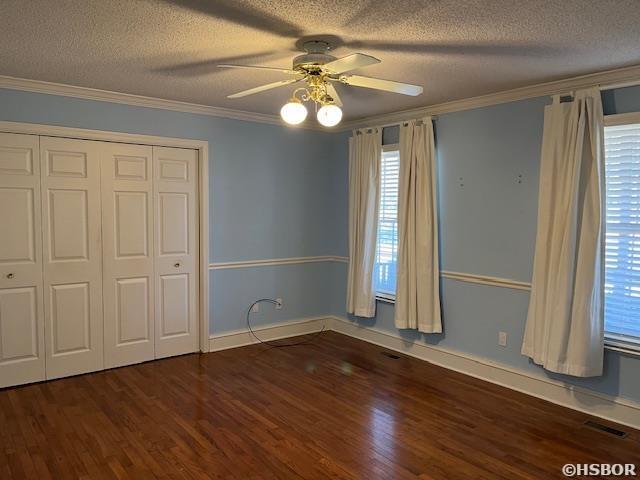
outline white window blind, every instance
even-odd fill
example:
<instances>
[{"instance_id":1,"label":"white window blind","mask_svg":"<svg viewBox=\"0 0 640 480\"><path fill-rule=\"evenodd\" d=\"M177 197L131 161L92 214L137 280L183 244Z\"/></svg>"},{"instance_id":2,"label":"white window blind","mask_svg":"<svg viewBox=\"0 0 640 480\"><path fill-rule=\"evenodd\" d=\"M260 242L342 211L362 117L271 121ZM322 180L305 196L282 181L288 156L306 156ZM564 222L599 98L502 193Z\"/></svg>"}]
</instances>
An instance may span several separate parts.
<instances>
[{"instance_id":1,"label":"white window blind","mask_svg":"<svg viewBox=\"0 0 640 480\"><path fill-rule=\"evenodd\" d=\"M394 296L396 289L396 270L398 243L398 193L399 171L399 150L382 152L380 175L380 198L376 254L374 270L374 285L377 293Z\"/></svg>"},{"instance_id":2,"label":"white window blind","mask_svg":"<svg viewBox=\"0 0 640 480\"><path fill-rule=\"evenodd\" d=\"M605 330L608 338L635 343L640 342L640 123L605 127L605 143L606 215L605 270Z\"/></svg>"}]
</instances>

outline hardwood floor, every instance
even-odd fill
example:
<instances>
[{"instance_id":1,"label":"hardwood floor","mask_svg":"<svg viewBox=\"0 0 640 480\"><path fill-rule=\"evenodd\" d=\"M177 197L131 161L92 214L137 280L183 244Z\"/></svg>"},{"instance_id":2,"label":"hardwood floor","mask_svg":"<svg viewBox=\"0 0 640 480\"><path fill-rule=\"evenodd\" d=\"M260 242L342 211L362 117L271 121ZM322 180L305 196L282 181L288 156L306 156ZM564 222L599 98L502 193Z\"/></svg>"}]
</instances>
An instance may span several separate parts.
<instances>
[{"instance_id":1,"label":"hardwood floor","mask_svg":"<svg viewBox=\"0 0 640 480\"><path fill-rule=\"evenodd\" d=\"M0 479L187 479L214 478L239 479L310 478L377 479L537 479L562 478L561 467L566 463L635 463L640 471L640 432L623 427L630 434L624 439L584 427L583 422L592 417L404 356L394 359L382 354L382 348L332 332L325 332L312 344L286 348L270 348L260 345L202 355L191 355L0 391Z\"/></svg>"}]
</instances>

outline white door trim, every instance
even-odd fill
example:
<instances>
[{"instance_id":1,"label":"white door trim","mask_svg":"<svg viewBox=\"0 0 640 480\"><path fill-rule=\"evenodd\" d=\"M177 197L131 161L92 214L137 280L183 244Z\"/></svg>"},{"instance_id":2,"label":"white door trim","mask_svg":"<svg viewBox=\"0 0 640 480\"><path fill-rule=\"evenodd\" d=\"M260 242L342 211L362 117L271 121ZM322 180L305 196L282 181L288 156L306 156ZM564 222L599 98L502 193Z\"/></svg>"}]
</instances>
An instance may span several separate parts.
<instances>
[{"instance_id":1,"label":"white door trim","mask_svg":"<svg viewBox=\"0 0 640 480\"><path fill-rule=\"evenodd\" d=\"M116 132L18 122L0 121L0 132L7 133L25 134L110 142L194 149L198 151L199 177L199 213L200 245L199 272L200 278L199 287L199 346L201 352L209 352L209 219L209 145L208 141Z\"/></svg>"}]
</instances>

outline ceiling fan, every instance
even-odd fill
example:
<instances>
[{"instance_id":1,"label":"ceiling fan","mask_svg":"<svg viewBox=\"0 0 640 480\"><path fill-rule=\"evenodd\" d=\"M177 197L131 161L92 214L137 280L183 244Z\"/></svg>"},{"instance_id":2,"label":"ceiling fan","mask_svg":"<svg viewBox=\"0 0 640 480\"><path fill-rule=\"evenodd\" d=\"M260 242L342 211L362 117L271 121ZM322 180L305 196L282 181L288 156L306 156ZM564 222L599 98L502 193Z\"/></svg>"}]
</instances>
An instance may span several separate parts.
<instances>
[{"instance_id":1,"label":"ceiling fan","mask_svg":"<svg viewBox=\"0 0 640 480\"><path fill-rule=\"evenodd\" d=\"M380 59L361 53L355 53L341 58L337 58L327 53L333 47L329 42L318 40L309 40L302 45L306 53L293 58L293 69L267 67L263 66L222 64L216 66L223 68L248 69L275 71L290 76L291 78L256 87L229 95L228 98L239 98L304 81L306 86L295 89L288 103L281 108L281 115L284 121L293 125L300 124L306 119L307 110L302 102L313 101L316 106L321 105L316 114L318 121L323 125L329 127L337 125L342 117L342 103L333 83L337 82L351 86L362 87L413 96L419 95L424 91L421 86L362 76L347 73L356 69L379 63Z\"/></svg>"}]
</instances>

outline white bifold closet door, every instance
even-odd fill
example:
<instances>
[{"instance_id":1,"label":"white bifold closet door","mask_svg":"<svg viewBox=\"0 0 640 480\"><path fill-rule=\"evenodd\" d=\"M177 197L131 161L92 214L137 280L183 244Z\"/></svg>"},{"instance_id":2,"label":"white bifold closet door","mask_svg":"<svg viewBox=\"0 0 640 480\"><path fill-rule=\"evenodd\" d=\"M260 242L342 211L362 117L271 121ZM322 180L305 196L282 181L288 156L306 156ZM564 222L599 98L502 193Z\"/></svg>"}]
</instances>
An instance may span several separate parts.
<instances>
[{"instance_id":1,"label":"white bifold closet door","mask_svg":"<svg viewBox=\"0 0 640 480\"><path fill-rule=\"evenodd\" d=\"M40 223L41 213L39 140L37 136L27 135L0 134L0 226L2 230L0 241L0 387L43 380L45 375L42 270L42 249Z\"/></svg>"},{"instance_id":2,"label":"white bifold closet door","mask_svg":"<svg viewBox=\"0 0 640 480\"><path fill-rule=\"evenodd\" d=\"M104 143L101 152L102 186L103 277L105 369L155 359L154 338L154 251L153 238L154 226L153 203L152 147L148 146L108 143Z\"/></svg>"},{"instance_id":3,"label":"white bifold closet door","mask_svg":"<svg viewBox=\"0 0 640 480\"><path fill-rule=\"evenodd\" d=\"M194 150L27 135L0 134L0 353L0 387L62 377L198 351L199 236L198 219L198 153Z\"/></svg>"},{"instance_id":4,"label":"white bifold closet door","mask_svg":"<svg viewBox=\"0 0 640 480\"><path fill-rule=\"evenodd\" d=\"M103 146L101 142L58 138L40 137L42 204L43 261L46 374L48 379L99 370L103 368L102 262L101 204L100 193L100 151Z\"/></svg>"},{"instance_id":5,"label":"white bifold closet door","mask_svg":"<svg viewBox=\"0 0 640 480\"><path fill-rule=\"evenodd\" d=\"M155 332L155 356L159 358L193 352L198 349L197 298L198 286L198 235L197 220L198 216L197 185L198 168L196 151L177 148L153 147L155 224L155 315L156 319Z\"/></svg>"}]
</instances>

